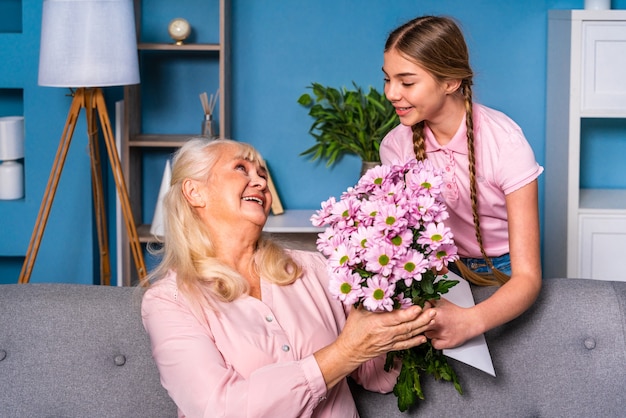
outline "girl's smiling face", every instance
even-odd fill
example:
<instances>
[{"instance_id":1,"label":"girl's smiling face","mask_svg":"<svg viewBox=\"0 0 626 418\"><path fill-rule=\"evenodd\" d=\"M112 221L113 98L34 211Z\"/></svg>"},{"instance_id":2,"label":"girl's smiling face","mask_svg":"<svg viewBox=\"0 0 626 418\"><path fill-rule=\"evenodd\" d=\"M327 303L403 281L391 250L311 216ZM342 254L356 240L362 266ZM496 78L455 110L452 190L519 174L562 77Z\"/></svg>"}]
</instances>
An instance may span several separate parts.
<instances>
[{"instance_id":1,"label":"girl's smiling face","mask_svg":"<svg viewBox=\"0 0 626 418\"><path fill-rule=\"evenodd\" d=\"M432 74L416 63L408 59L396 49L393 48L384 53L384 60L383 71L385 75L385 84L384 91L387 98L394 106L402 124L407 126L411 126L423 121L435 124L439 124L446 115L447 106L451 94L458 89L458 82L439 81Z\"/></svg>"}]
</instances>

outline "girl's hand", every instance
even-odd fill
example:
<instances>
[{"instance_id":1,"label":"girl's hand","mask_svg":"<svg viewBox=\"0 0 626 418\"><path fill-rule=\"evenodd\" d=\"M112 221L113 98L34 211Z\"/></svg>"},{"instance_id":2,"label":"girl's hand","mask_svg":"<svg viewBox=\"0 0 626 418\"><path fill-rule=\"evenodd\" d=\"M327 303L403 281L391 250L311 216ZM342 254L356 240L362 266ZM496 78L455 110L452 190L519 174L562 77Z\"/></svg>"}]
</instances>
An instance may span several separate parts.
<instances>
[{"instance_id":1,"label":"girl's hand","mask_svg":"<svg viewBox=\"0 0 626 418\"><path fill-rule=\"evenodd\" d=\"M442 298L436 301L430 301L437 313L436 318L428 328L424 335L430 339L434 348L439 349L453 348L458 346L479 334L476 319L471 308L462 308Z\"/></svg>"}]
</instances>

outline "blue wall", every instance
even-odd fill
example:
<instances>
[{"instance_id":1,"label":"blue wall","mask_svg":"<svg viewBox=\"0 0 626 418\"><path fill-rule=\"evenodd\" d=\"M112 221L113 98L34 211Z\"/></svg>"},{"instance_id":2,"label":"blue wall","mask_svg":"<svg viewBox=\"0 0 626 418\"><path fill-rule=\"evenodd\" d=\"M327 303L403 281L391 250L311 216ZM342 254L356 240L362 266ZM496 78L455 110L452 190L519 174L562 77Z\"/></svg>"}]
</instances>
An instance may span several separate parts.
<instances>
[{"instance_id":1,"label":"blue wall","mask_svg":"<svg viewBox=\"0 0 626 418\"><path fill-rule=\"evenodd\" d=\"M360 164L358 158L348 157L329 170L323 162L312 162L298 155L314 143L307 131L312 121L296 100L312 81L339 87L353 83L382 89L382 48L388 32L406 20L422 14L443 14L455 17L461 24L469 44L472 64L476 75L474 91L476 100L505 112L518 122L534 149L539 162L544 165L547 10L552 9L581 9L584 0L507 1L495 0L395 0L310 1L296 0L231 0L232 105L232 138L254 144L267 159L283 205L287 209L317 208L322 200L340 193L357 180ZM0 37L0 116L22 111L27 115L26 198L17 202L0 201L0 282L15 282L25 253L70 102L64 90L36 86L42 0L22 0L22 26L0 22L0 27L9 28ZM58 194L31 281L64 281L91 282L94 259L88 160L86 149L85 127L79 125ZM594 183L607 177L592 171L583 182ZM148 184L146 190L158 190L161 172L154 173L154 184ZM115 89L106 93L112 101L121 98L121 92ZM612 178L623 177L620 164L615 164ZM613 0L613 8L626 8L626 0ZM603 156L590 144L589 151L599 162ZM540 204L543 208L543 179L540 183ZM9 10L20 1L5 0ZM608 130L623 132L623 124ZM157 9L145 7L144 14Z\"/></svg>"}]
</instances>

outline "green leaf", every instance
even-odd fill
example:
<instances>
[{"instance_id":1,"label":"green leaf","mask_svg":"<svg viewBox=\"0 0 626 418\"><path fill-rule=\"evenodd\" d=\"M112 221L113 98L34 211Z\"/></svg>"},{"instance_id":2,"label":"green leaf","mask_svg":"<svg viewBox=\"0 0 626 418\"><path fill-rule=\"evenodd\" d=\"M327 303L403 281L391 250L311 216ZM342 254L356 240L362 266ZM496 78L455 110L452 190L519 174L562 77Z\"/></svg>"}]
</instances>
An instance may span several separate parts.
<instances>
[{"instance_id":1,"label":"green leaf","mask_svg":"<svg viewBox=\"0 0 626 418\"><path fill-rule=\"evenodd\" d=\"M456 280L448 280L442 279L438 281L437 281L435 285L435 291L440 294L444 294L446 293L460 281Z\"/></svg>"},{"instance_id":2,"label":"green leaf","mask_svg":"<svg viewBox=\"0 0 626 418\"><path fill-rule=\"evenodd\" d=\"M398 377L397 382L394 388L393 393L397 396L398 407L400 411L404 412L416 402L418 398L423 399L419 377L419 373L412 367L405 367L403 361L403 366Z\"/></svg>"},{"instance_id":3,"label":"green leaf","mask_svg":"<svg viewBox=\"0 0 626 418\"><path fill-rule=\"evenodd\" d=\"M432 295L435 293L434 290L433 282L429 280L422 280L421 285L421 287L423 291L426 295Z\"/></svg>"},{"instance_id":4,"label":"green leaf","mask_svg":"<svg viewBox=\"0 0 626 418\"><path fill-rule=\"evenodd\" d=\"M304 94L302 94L298 100L298 103L306 107L309 107L312 103L313 101L310 95L306 93Z\"/></svg>"}]
</instances>

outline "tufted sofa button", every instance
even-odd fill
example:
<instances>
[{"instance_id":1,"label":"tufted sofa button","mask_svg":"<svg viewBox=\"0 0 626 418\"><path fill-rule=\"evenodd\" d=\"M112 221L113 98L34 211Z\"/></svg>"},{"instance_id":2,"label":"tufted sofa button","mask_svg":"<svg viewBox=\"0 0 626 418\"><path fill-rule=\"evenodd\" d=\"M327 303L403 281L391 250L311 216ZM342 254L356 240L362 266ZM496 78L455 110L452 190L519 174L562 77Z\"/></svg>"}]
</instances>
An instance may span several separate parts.
<instances>
[{"instance_id":1,"label":"tufted sofa button","mask_svg":"<svg viewBox=\"0 0 626 418\"><path fill-rule=\"evenodd\" d=\"M117 366L122 366L124 365L126 361L126 357L123 355L120 354L115 356L114 361Z\"/></svg>"},{"instance_id":2,"label":"tufted sofa button","mask_svg":"<svg viewBox=\"0 0 626 418\"><path fill-rule=\"evenodd\" d=\"M584 346L589 350L591 350L595 348L596 344L596 340L590 337L588 338L586 338L584 342Z\"/></svg>"},{"instance_id":3,"label":"tufted sofa button","mask_svg":"<svg viewBox=\"0 0 626 418\"><path fill-rule=\"evenodd\" d=\"M4 360L6 358L7 354L8 353L4 350L0 349L0 361Z\"/></svg>"}]
</instances>

